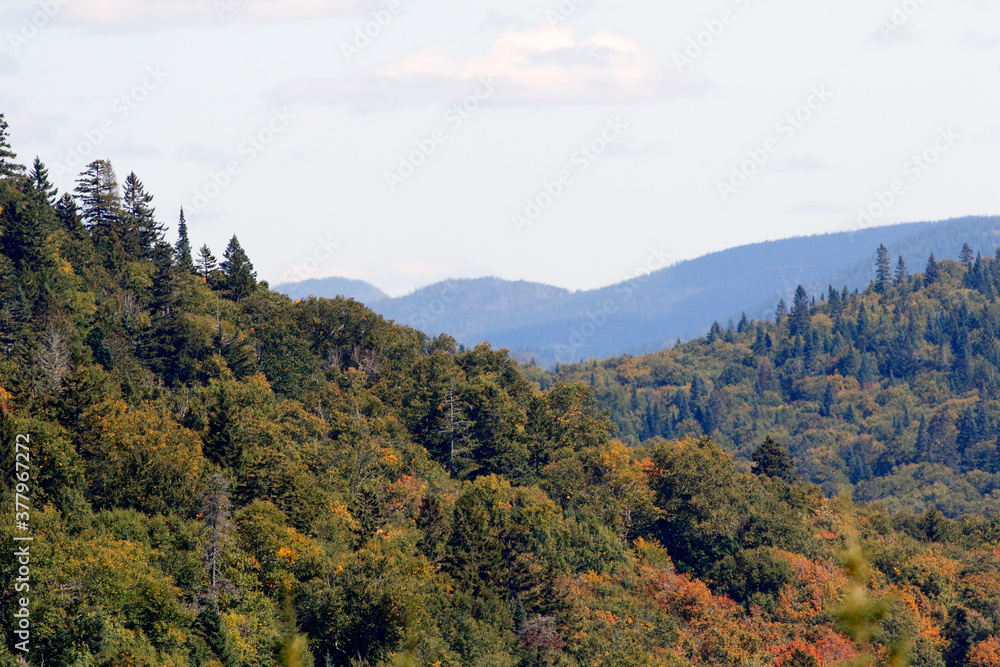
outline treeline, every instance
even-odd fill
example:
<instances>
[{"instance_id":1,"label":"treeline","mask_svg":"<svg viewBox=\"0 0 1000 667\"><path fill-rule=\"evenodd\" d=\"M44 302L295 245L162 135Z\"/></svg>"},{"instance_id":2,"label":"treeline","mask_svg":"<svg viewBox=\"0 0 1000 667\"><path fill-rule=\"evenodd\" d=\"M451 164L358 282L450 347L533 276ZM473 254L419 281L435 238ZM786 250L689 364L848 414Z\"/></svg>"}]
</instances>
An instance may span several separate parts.
<instances>
[{"instance_id":1,"label":"treeline","mask_svg":"<svg viewBox=\"0 0 1000 667\"><path fill-rule=\"evenodd\" d=\"M132 174L121 189L107 161L88 165L73 195L56 193L38 159L30 170L18 165L0 115L0 429L5 470L13 470L14 434L31 436L31 664L80 666L462 666L823 665L846 664L993 665L1000 654L998 600L1000 522L973 514L955 522L934 511L896 514L828 499L817 486L802 481L802 447L780 420L765 422L790 391L808 392L806 344L816 364L843 356L861 303L909 302L935 290L958 289L960 268L945 263L933 286L912 288L911 278L880 293L839 296L844 333L831 343L836 318L798 302L777 324L747 323L657 358L560 370L585 382L522 373L506 353L483 345L471 350L386 321L354 300L293 300L267 290L234 236L218 267L207 248L194 258L185 223L175 244L167 243L150 195ZM900 390L905 376L881 388L879 347L874 346L838 389L826 420L841 419L856 397L854 429L866 420L860 398ZM622 419L623 443L601 405L612 395L613 378L629 410L612 407L614 417L646 415L646 401L661 396L661 421L648 433ZM743 382L760 398L759 424L742 441L731 435L740 408L722 392ZM7 584L0 591L4 619L11 618L18 594ZM19 564L7 548L0 559L3 581L11 582ZM644 362L678 381L643 384ZM0 666L19 664L9 634L0 649ZM882 328L873 306L866 306L871 341ZM4 475L3 503L12 508L15 487ZM703 432L749 456L735 460ZM756 433L795 443L795 464L783 446ZM719 377L731 367L746 377L724 385ZM870 386L855 377L864 362L874 377ZM16 527L5 521L0 534L9 545ZM968 383L980 377L974 351ZM923 415L917 404L903 433Z\"/></svg>"}]
</instances>

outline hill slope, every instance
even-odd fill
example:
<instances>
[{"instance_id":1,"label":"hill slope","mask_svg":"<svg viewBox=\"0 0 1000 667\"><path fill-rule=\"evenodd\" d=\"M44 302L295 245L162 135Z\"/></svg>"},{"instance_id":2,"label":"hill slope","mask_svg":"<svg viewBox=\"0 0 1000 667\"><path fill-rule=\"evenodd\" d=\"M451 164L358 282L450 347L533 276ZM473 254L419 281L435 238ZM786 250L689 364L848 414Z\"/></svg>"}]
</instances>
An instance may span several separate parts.
<instances>
[{"instance_id":1,"label":"hill slope","mask_svg":"<svg viewBox=\"0 0 1000 667\"><path fill-rule=\"evenodd\" d=\"M825 291L828 284L863 289L872 278L872 249L885 243L894 259L900 254L911 264L920 265L932 251L942 258L956 257L963 241L990 254L1000 241L1000 217L915 223L767 242L730 249L664 268L642 278L596 290L573 292L540 285L489 279L481 281L454 280L436 284L401 298L381 300L370 305L386 317L431 333L447 332L469 347L483 341L510 349L517 358L549 365L626 353L641 353L659 350L677 340L702 335L714 321L724 322L744 311L757 318L771 312L780 298L790 299L795 286L802 283L812 295ZM279 289L291 294L293 287L285 286Z\"/></svg>"}]
</instances>

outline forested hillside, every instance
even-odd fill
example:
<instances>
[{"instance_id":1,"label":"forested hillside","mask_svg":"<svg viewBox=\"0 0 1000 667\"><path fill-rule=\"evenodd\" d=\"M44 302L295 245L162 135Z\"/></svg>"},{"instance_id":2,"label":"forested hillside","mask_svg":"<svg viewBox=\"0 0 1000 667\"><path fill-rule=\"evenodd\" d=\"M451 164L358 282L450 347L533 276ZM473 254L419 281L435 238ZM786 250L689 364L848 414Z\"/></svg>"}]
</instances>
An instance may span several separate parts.
<instances>
[{"instance_id":1,"label":"forested hillside","mask_svg":"<svg viewBox=\"0 0 1000 667\"><path fill-rule=\"evenodd\" d=\"M937 261L932 254L923 273L911 275L902 259L891 260L883 246L878 253L877 279L862 293L832 288L816 297L800 286L790 307L782 301L773 320L715 323L708 336L653 355L568 365L549 375L531 367L526 370L542 386L579 380L593 387L600 404L619 425L619 437L633 445L657 437L710 436L743 461L749 461L752 449L767 435L790 445L799 473L831 494L851 488L857 501L875 501L893 512L937 509L952 517L972 512L995 513L1000 507L1000 400L1000 301L1000 250L990 258L974 256L966 244L958 261Z\"/></svg>"},{"instance_id":2,"label":"forested hillside","mask_svg":"<svg viewBox=\"0 0 1000 667\"><path fill-rule=\"evenodd\" d=\"M869 483L887 468L950 472L972 486L996 473L970 467L991 459L994 301L991 262L933 265L933 273L810 306L805 295L776 324L745 322L659 356L561 368L558 377L519 367L507 354L484 345L469 349L387 321L355 300L292 300L257 281L252 262L234 236L219 261L205 245L195 252L183 220L175 243L166 242L152 196L134 173L119 181L106 160L88 164L74 193L56 193L39 159L28 170L17 162L0 115L0 428L4 509L13 515L16 491L31 499L27 527L1 522L4 640L0 665L133 666L535 667L733 665L996 665L1000 659L1000 522L992 512L949 519L902 494L895 504L855 507L796 475L783 443L791 442L801 475L831 483L866 469ZM9 620L30 599L30 652L19 651ZM23 564L8 545L30 534L30 591L12 585ZM30 476L15 478L15 438L30 435ZM967 415L976 423L975 438L938 414ZM951 513L992 508L985 491Z\"/></svg>"}]
</instances>

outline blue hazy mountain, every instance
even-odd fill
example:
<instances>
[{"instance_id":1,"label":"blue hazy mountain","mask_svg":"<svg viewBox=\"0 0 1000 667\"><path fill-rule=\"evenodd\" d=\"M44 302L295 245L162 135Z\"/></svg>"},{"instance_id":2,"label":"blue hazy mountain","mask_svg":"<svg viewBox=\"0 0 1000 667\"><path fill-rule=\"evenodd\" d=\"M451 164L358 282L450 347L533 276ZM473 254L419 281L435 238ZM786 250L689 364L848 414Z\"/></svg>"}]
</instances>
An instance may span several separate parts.
<instances>
[{"instance_id":1,"label":"blue hazy mountain","mask_svg":"<svg viewBox=\"0 0 1000 667\"><path fill-rule=\"evenodd\" d=\"M634 280L594 290L574 292L542 284L491 278L443 281L399 298L388 298L380 290L360 281L325 282L320 280L274 288L298 298L311 294L330 297L340 294L358 299L386 317L433 334L448 333L467 346L484 341L509 349L521 360L534 359L541 365L654 351L672 345L675 340L702 335L716 320L724 326L745 311L749 317L770 317L780 299L788 301L799 283L818 298L831 285L852 290L866 286L874 276L874 254L880 243L887 246L894 266L900 254L913 272L922 271L931 252L939 259L957 257L965 241L975 250L992 256L1000 244L1000 217L971 217L939 222L920 222L764 242L729 249L676 264ZM375 296L365 297L362 287Z\"/></svg>"},{"instance_id":2,"label":"blue hazy mountain","mask_svg":"<svg viewBox=\"0 0 1000 667\"><path fill-rule=\"evenodd\" d=\"M332 298L338 296L346 297L362 302L371 306L390 297L378 288L364 281L335 277L312 279L300 282L277 285L272 287L275 291L286 294L294 300L298 300L313 296Z\"/></svg>"}]
</instances>

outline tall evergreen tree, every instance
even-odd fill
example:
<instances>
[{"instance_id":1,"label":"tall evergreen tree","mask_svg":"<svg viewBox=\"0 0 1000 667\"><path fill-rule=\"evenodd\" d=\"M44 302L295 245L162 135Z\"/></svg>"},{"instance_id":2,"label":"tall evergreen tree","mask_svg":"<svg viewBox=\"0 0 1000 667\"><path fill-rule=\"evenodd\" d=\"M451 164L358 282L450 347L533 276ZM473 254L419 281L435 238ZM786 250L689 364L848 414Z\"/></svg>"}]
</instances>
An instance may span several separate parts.
<instances>
[{"instance_id":1,"label":"tall evergreen tree","mask_svg":"<svg viewBox=\"0 0 1000 667\"><path fill-rule=\"evenodd\" d=\"M206 243L199 250L199 254L197 262L197 273L208 282L213 274L217 269L217 260Z\"/></svg>"},{"instance_id":2,"label":"tall evergreen tree","mask_svg":"<svg viewBox=\"0 0 1000 667\"><path fill-rule=\"evenodd\" d=\"M165 227L156 221L152 195L146 191L143 184L133 171L126 178L124 185L122 237L126 250L146 259L150 258L155 248L163 242Z\"/></svg>"},{"instance_id":3,"label":"tall evergreen tree","mask_svg":"<svg viewBox=\"0 0 1000 667\"><path fill-rule=\"evenodd\" d=\"M799 335L803 336L808 333L810 318L810 308L808 296L803 286L799 285L796 290L793 303L790 320L790 333L793 335Z\"/></svg>"},{"instance_id":4,"label":"tall evergreen tree","mask_svg":"<svg viewBox=\"0 0 1000 667\"><path fill-rule=\"evenodd\" d=\"M235 234L231 239L224 254L224 260L220 265L224 279L224 289L228 291L230 299L237 301L249 295L256 289L257 283L255 270L246 253L243 249Z\"/></svg>"},{"instance_id":5,"label":"tall evergreen tree","mask_svg":"<svg viewBox=\"0 0 1000 667\"><path fill-rule=\"evenodd\" d=\"M776 443L769 435L763 443L752 451L752 461L756 464L753 470L754 474L779 478L789 482L794 480L793 470L794 466L792 461L785 449Z\"/></svg>"},{"instance_id":6,"label":"tall evergreen tree","mask_svg":"<svg viewBox=\"0 0 1000 667\"><path fill-rule=\"evenodd\" d=\"M884 244L881 243L877 251L876 264L876 288L879 292L883 292L890 281L891 277L891 269L888 250Z\"/></svg>"},{"instance_id":7,"label":"tall evergreen tree","mask_svg":"<svg viewBox=\"0 0 1000 667\"><path fill-rule=\"evenodd\" d=\"M49 171L37 156L35 157L30 175L31 184L36 192L40 195L51 205L55 205L57 199L58 189L52 185L49 179Z\"/></svg>"},{"instance_id":8,"label":"tall evergreen tree","mask_svg":"<svg viewBox=\"0 0 1000 667\"><path fill-rule=\"evenodd\" d=\"M959 258L961 262L967 265L971 264L974 258L974 253L972 249L967 242L965 242L961 251Z\"/></svg>"},{"instance_id":9,"label":"tall evergreen tree","mask_svg":"<svg viewBox=\"0 0 1000 667\"><path fill-rule=\"evenodd\" d=\"M897 286L902 284L909 278L907 266L902 255L900 255L895 270L894 281Z\"/></svg>"},{"instance_id":10,"label":"tall evergreen tree","mask_svg":"<svg viewBox=\"0 0 1000 667\"><path fill-rule=\"evenodd\" d=\"M836 393L831 382L827 382L826 388L820 409L820 416L829 417L832 415L832 411L836 403Z\"/></svg>"},{"instance_id":11,"label":"tall evergreen tree","mask_svg":"<svg viewBox=\"0 0 1000 667\"><path fill-rule=\"evenodd\" d=\"M78 180L76 191L84 223L98 242L109 240L117 236L117 230L122 214L120 192L116 175L110 162L106 160L98 160L89 164Z\"/></svg>"},{"instance_id":12,"label":"tall evergreen tree","mask_svg":"<svg viewBox=\"0 0 1000 667\"><path fill-rule=\"evenodd\" d=\"M196 273L195 266L192 255L192 250L188 234L188 230L183 208L180 209L178 228L178 239L174 247L174 260L175 264L182 272L191 273Z\"/></svg>"},{"instance_id":13,"label":"tall evergreen tree","mask_svg":"<svg viewBox=\"0 0 1000 667\"><path fill-rule=\"evenodd\" d=\"M16 162L16 153L12 150L9 139L8 125L3 113L0 113L0 179L6 179L10 178L21 177L25 175L25 170L24 166Z\"/></svg>"},{"instance_id":14,"label":"tall evergreen tree","mask_svg":"<svg viewBox=\"0 0 1000 667\"><path fill-rule=\"evenodd\" d=\"M934 253L931 253L929 257L925 271L925 280L928 285L938 281L940 274L940 269L936 260Z\"/></svg>"},{"instance_id":15,"label":"tall evergreen tree","mask_svg":"<svg viewBox=\"0 0 1000 667\"><path fill-rule=\"evenodd\" d=\"M780 324L788 312L786 303L784 299L780 299L776 309L775 315L775 319L778 324Z\"/></svg>"}]
</instances>

